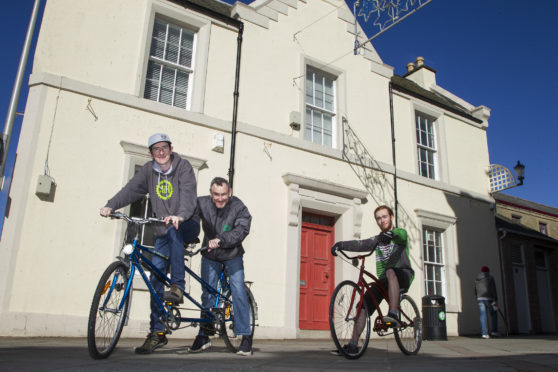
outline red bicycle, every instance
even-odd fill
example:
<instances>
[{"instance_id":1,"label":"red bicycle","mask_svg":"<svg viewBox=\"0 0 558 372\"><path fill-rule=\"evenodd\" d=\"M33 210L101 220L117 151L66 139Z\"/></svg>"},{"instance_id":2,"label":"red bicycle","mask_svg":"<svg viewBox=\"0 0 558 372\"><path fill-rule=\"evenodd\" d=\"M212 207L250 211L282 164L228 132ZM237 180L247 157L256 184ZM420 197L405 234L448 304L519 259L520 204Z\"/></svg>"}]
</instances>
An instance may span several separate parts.
<instances>
[{"instance_id":1,"label":"red bicycle","mask_svg":"<svg viewBox=\"0 0 558 372\"><path fill-rule=\"evenodd\" d=\"M373 252L364 255L360 254L354 257L349 257L343 250L337 251L343 255L342 259L358 268L360 260L360 270L357 284L349 280L343 281L336 286L331 299L329 311L329 320L331 335L338 350L348 359L357 359L363 355L368 345L371 330L381 336L394 335L397 345L405 355L416 355L421 347L422 339L422 320L417 306L411 297L402 292L400 296L399 312L400 316L400 326L392 327L384 322L382 313L378 302L372 293L372 287L376 288L380 295L389 303L389 298L387 290L381 283L376 276L365 270L365 258L370 256ZM376 315L372 330L369 307L371 302L375 306ZM371 279L368 283L365 276ZM363 298L368 295L368 301ZM352 346L348 348L350 342Z\"/></svg>"}]
</instances>

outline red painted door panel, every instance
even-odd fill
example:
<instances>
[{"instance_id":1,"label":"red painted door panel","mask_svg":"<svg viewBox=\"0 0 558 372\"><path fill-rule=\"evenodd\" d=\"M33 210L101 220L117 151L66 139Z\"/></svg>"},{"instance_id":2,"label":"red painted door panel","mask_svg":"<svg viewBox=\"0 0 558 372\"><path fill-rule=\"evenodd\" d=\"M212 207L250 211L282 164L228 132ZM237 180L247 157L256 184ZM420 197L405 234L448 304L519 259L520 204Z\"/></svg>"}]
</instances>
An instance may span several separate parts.
<instances>
[{"instance_id":1,"label":"red painted door panel","mask_svg":"<svg viewBox=\"0 0 558 372\"><path fill-rule=\"evenodd\" d=\"M301 250L299 314L299 325L300 329L316 330L329 330L328 317L329 303L333 289L334 280L333 269L333 258L330 253L330 248L333 243L333 227L318 225L303 222L301 236Z\"/></svg>"}]
</instances>

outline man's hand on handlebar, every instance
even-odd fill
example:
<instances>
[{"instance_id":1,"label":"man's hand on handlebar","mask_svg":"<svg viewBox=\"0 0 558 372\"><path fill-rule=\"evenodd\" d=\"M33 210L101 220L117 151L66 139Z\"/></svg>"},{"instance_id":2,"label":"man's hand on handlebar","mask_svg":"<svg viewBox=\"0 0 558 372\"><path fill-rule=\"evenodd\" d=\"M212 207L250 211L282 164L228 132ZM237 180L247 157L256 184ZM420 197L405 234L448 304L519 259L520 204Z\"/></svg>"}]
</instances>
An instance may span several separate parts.
<instances>
[{"instance_id":1,"label":"man's hand on handlebar","mask_svg":"<svg viewBox=\"0 0 558 372\"><path fill-rule=\"evenodd\" d=\"M215 249L219 248L220 244L220 240L219 238L215 238L208 241L208 252L210 252L214 249Z\"/></svg>"},{"instance_id":2,"label":"man's hand on handlebar","mask_svg":"<svg viewBox=\"0 0 558 372\"><path fill-rule=\"evenodd\" d=\"M102 207L100 210L100 215L103 217L109 217L109 216L112 212L112 208L108 207Z\"/></svg>"},{"instance_id":3,"label":"man's hand on handlebar","mask_svg":"<svg viewBox=\"0 0 558 372\"><path fill-rule=\"evenodd\" d=\"M166 223L167 225L172 224L178 231L179 225L180 223L184 221L184 218L177 216L168 216L164 218L165 225Z\"/></svg>"},{"instance_id":4,"label":"man's hand on handlebar","mask_svg":"<svg viewBox=\"0 0 558 372\"><path fill-rule=\"evenodd\" d=\"M336 242L331 248L331 253L333 256L337 256L337 251L341 250L342 246L342 243L340 242Z\"/></svg>"}]
</instances>

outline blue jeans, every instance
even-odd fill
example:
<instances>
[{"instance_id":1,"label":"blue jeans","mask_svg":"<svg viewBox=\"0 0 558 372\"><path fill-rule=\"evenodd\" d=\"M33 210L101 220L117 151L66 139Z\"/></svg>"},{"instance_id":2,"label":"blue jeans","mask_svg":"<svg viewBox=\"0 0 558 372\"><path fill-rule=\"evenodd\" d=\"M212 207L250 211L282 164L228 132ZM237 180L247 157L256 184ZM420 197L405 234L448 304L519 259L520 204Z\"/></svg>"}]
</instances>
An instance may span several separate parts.
<instances>
[{"instance_id":1,"label":"blue jeans","mask_svg":"<svg viewBox=\"0 0 558 372\"><path fill-rule=\"evenodd\" d=\"M477 300L478 305L480 313L480 319L482 335L488 335L487 318L487 308L490 313L491 319L491 329L492 329L491 333L498 333L498 324L497 326L498 318L497 319L498 314L492 305L492 301L486 300Z\"/></svg>"},{"instance_id":2,"label":"blue jeans","mask_svg":"<svg viewBox=\"0 0 558 372\"><path fill-rule=\"evenodd\" d=\"M244 276L243 257L238 257L227 261L221 262L215 261L202 257L201 268L201 276L203 280L215 288L216 288L222 269L223 264L229 277L232 298L234 305L234 332L236 336L245 335L251 335L250 320L250 310L248 298L245 288L244 281ZM214 307L216 299L214 295L210 294L206 289L202 287L202 305L206 308ZM200 328L199 335L205 335L202 328Z\"/></svg>"},{"instance_id":3,"label":"blue jeans","mask_svg":"<svg viewBox=\"0 0 558 372\"><path fill-rule=\"evenodd\" d=\"M167 273L170 265L171 279L171 284L175 284L183 290L185 285L184 244L193 240L199 235L200 229L199 223L194 220L190 219L181 223L178 230L171 226L164 235L157 238L155 244L155 250L170 259L166 260L158 256L154 255L152 259L153 265L163 273ZM162 312L154 298L151 298L150 307L151 307L150 324L150 332L160 332L164 331L164 326L160 319ZM151 275L150 281L160 301L163 301L164 285L155 275Z\"/></svg>"}]
</instances>

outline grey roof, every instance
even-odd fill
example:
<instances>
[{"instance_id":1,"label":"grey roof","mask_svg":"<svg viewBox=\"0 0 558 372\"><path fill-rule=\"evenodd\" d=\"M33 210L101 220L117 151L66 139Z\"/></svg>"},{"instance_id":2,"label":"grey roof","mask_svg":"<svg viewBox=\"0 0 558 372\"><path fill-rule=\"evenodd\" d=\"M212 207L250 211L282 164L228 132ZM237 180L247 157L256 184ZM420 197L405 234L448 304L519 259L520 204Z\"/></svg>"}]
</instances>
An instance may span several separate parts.
<instances>
[{"instance_id":1,"label":"grey roof","mask_svg":"<svg viewBox=\"0 0 558 372\"><path fill-rule=\"evenodd\" d=\"M414 82L398 75L393 75L391 79L392 86L395 90L406 93L410 95L430 103L478 123L483 123L480 119L473 117L470 112L457 103L446 97L423 88ZM431 69L425 66L419 67Z\"/></svg>"},{"instance_id":2,"label":"grey roof","mask_svg":"<svg viewBox=\"0 0 558 372\"><path fill-rule=\"evenodd\" d=\"M517 205L526 209L537 212L541 212L545 214L549 214L553 216L558 218L558 208L538 203L524 199L505 194L500 192L497 192L492 195L497 202L500 201Z\"/></svg>"},{"instance_id":3,"label":"grey roof","mask_svg":"<svg viewBox=\"0 0 558 372\"><path fill-rule=\"evenodd\" d=\"M219 0L169 0L187 8L192 8L192 9L206 13L216 18L228 21L239 22L231 17L232 6L226 3Z\"/></svg>"},{"instance_id":4,"label":"grey roof","mask_svg":"<svg viewBox=\"0 0 558 372\"><path fill-rule=\"evenodd\" d=\"M558 240L552 238L547 235L543 234L538 231L519 224L505 217L500 215L496 215L496 227L503 230L534 239L538 239L544 241L553 243L558 244Z\"/></svg>"}]
</instances>

